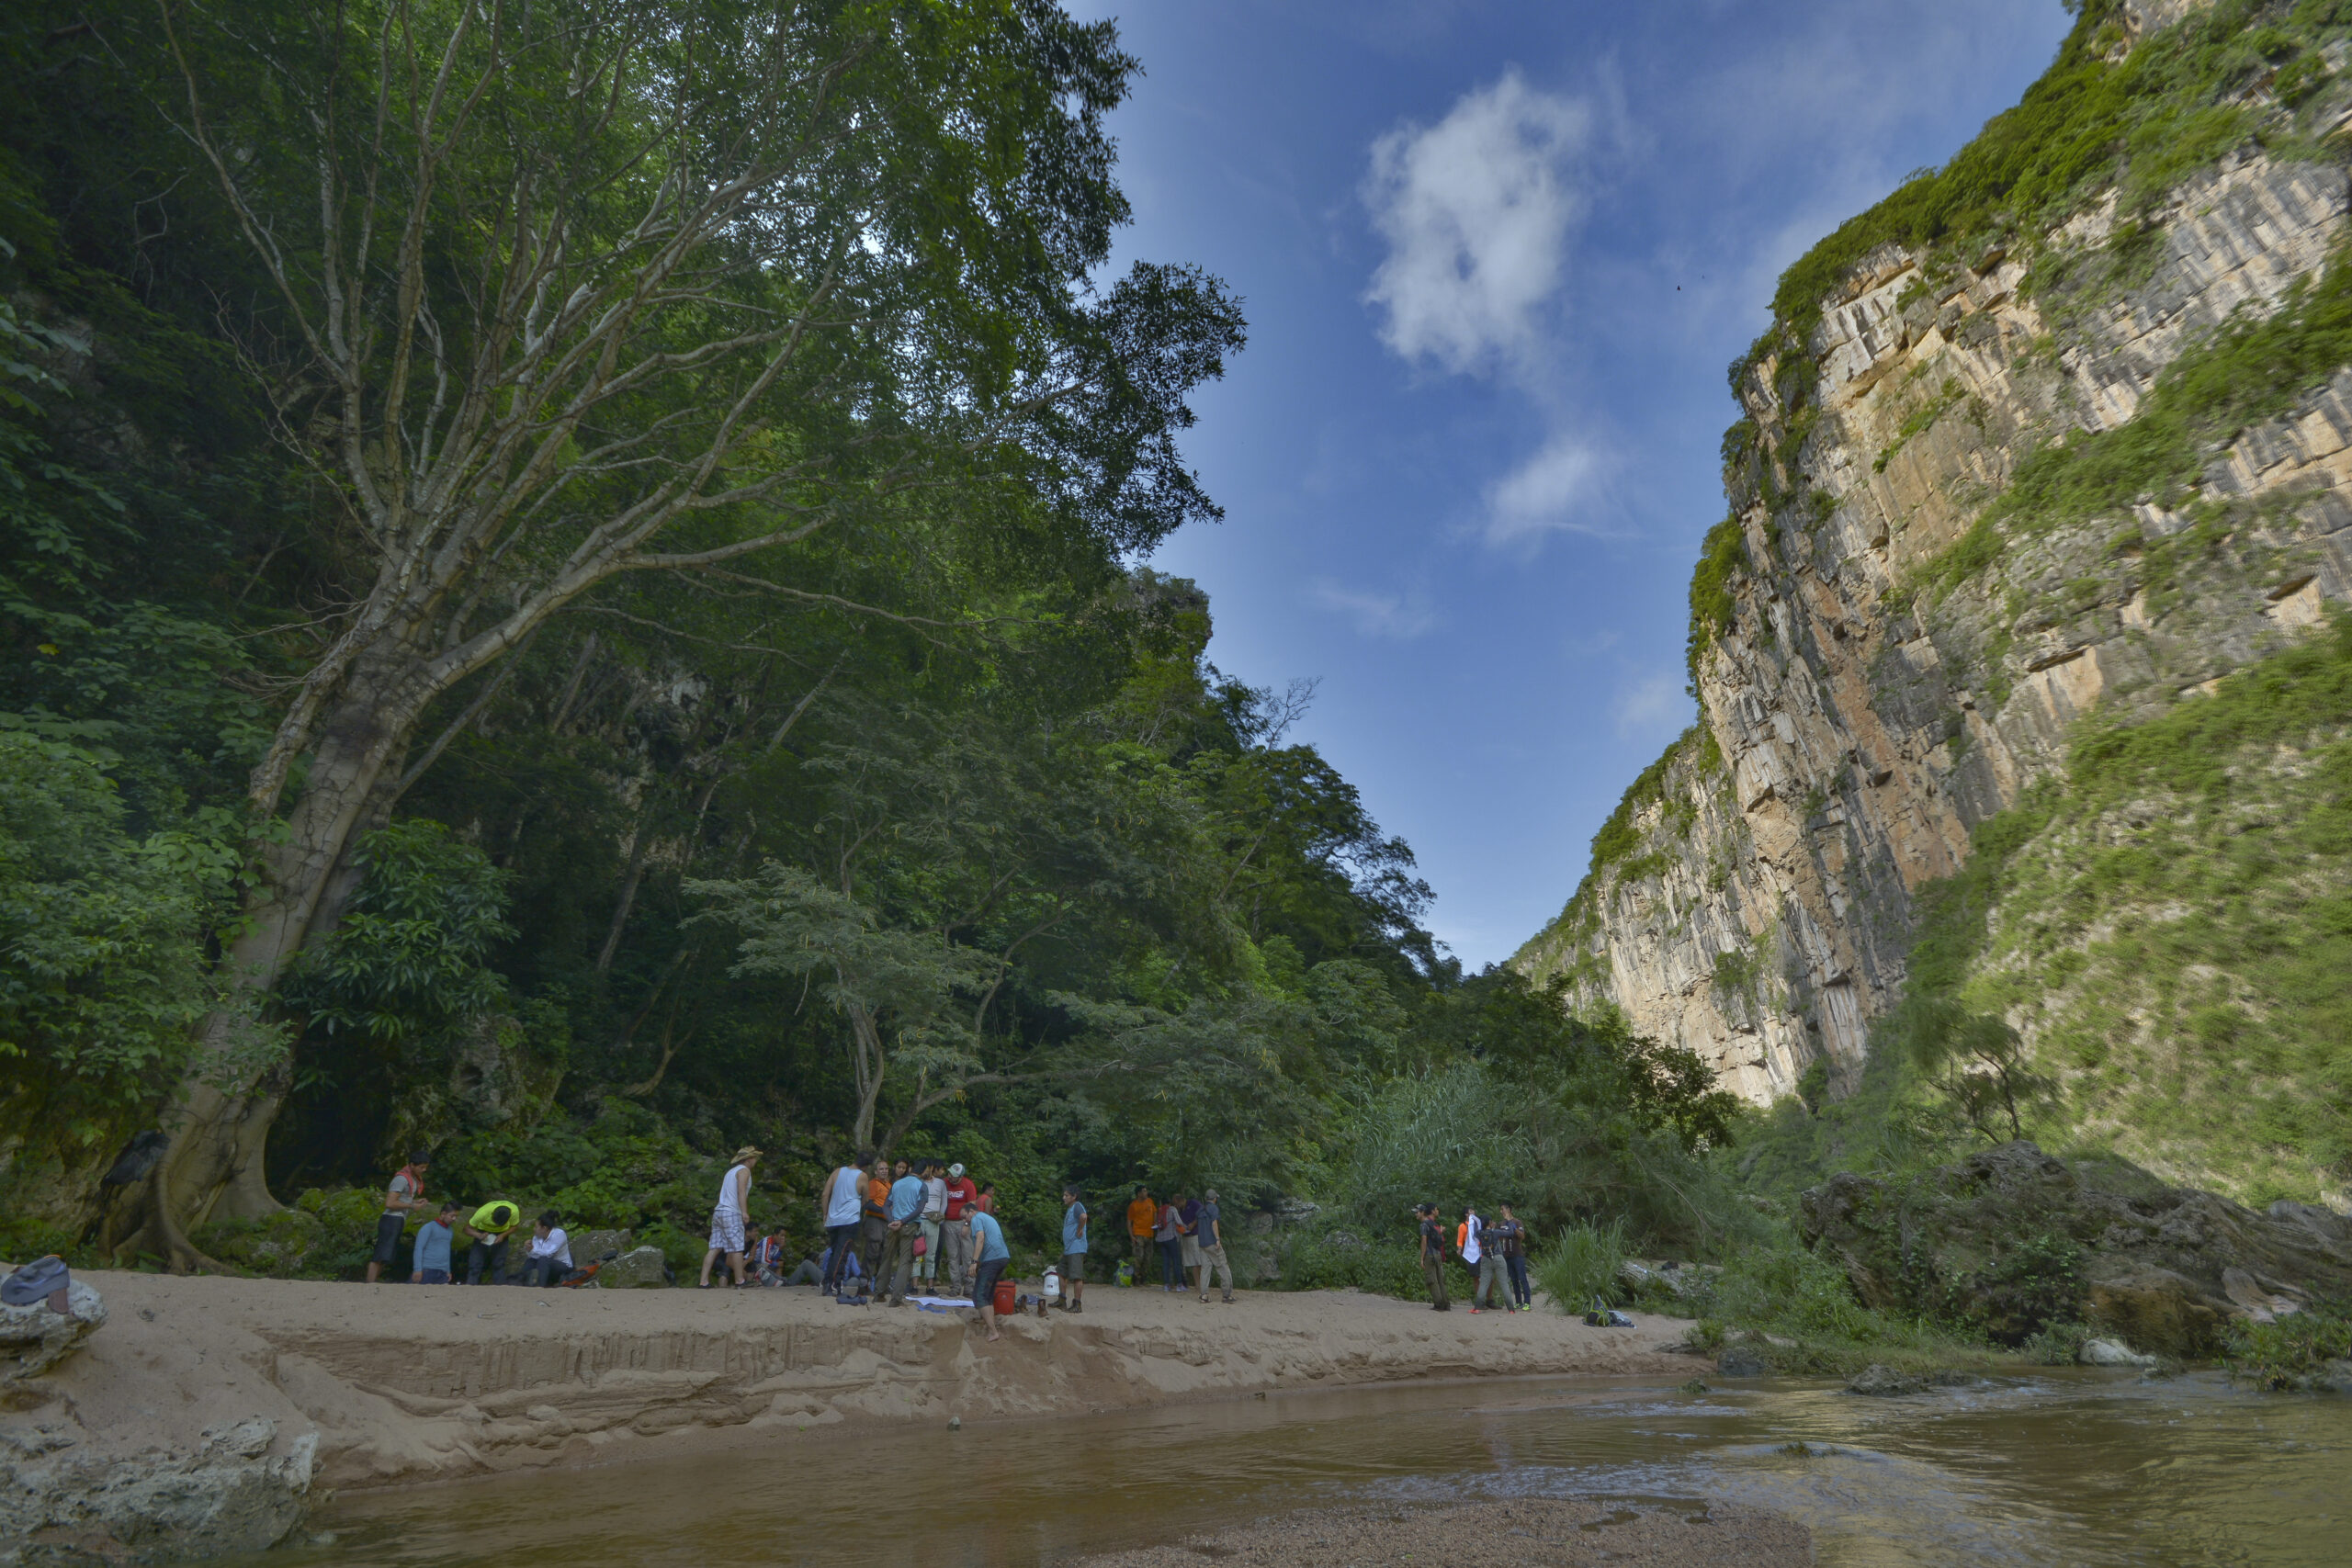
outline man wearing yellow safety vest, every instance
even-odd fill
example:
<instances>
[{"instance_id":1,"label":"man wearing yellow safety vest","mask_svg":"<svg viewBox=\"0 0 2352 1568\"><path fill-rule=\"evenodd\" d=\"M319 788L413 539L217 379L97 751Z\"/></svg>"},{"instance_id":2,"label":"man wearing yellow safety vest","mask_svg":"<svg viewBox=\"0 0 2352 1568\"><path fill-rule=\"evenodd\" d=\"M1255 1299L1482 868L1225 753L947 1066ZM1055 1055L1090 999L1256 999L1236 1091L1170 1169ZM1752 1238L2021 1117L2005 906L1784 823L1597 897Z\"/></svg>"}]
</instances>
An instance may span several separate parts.
<instances>
[{"instance_id":1,"label":"man wearing yellow safety vest","mask_svg":"<svg viewBox=\"0 0 2352 1568\"><path fill-rule=\"evenodd\" d=\"M469 1242L466 1284L496 1284L504 1283L507 1240L523 1217L519 1204L511 1200L493 1199L476 1209L464 1225Z\"/></svg>"}]
</instances>

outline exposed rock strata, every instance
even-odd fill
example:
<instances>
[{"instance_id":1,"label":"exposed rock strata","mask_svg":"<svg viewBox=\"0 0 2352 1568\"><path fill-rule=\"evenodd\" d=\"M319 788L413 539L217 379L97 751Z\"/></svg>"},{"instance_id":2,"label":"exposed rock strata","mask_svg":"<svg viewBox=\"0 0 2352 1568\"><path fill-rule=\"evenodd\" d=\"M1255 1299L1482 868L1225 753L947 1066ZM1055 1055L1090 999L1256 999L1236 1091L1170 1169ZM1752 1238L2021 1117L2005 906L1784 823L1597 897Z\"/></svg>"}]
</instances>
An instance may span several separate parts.
<instances>
[{"instance_id":1,"label":"exposed rock strata","mask_svg":"<svg viewBox=\"0 0 2352 1568\"><path fill-rule=\"evenodd\" d=\"M1888 245L1861 260L1826 307L1815 342L1819 404L1792 416L1768 358L1740 386L1758 457L1733 492L1751 568L1732 583L1736 615L1697 664L1702 728L1670 753L1660 786L1635 814L1643 853L1596 873L1563 916L1515 960L1532 974L1569 973L1584 1000L1612 999L1641 1031L1700 1052L1729 1088L1759 1103L1789 1091L1820 1061L1834 1089L1856 1080L1870 1022L1900 994L1918 889L1962 864L1973 828L2060 764L2069 730L2091 709L2143 717L2301 636L2352 589L2352 372L2210 457L2200 491L2208 502L2267 502L2170 581L2143 566L2193 526L2190 517L2142 504L2134 540L2117 542L2131 519L2010 532L1996 569L1941 597L1915 591L1919 570L1955 545L2030 450L2055 434L2109 430L2132 418L2163 369L2224 321L2260 319L2321 267L2343 233L2348 185L2343 169L2243 153L2181 190L2151 220L2136 280L2115 258L2113 195L2042 239L2033 299L2020 297L2029 262L1996 245L1963 265ZM2146 5L2155 27L2185 8Z\"/></svg>"}]
</instances>

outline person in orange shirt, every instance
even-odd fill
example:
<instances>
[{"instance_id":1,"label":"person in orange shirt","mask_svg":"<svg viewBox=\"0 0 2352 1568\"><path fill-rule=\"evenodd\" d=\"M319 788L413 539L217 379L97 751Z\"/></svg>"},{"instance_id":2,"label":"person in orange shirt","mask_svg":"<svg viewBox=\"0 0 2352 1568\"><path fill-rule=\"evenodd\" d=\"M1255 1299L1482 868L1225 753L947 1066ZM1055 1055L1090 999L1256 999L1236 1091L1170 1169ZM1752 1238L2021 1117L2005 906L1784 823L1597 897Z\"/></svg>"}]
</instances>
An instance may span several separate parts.
<instances>
[{"instance_id":1,"label":"person in orange shirt","mask_svg":"<svg viewBox=\"0 0 2352 1568\"><path fill-rule=\"evenodd\" d=\"M861 1261L866 1278L870 1282L877 1280L888 1237L888 1205L891 1183L889 1164L886 1159L876 1158L869 1168L861 1222Z\"/></svg>"},{"instance_id":2,"label":"person in orange shirt","mask_svg":"<svg viewBox=\"0 0 2352 1568\"><path fill-rule=\"evenodd\" d=\"M1138 1185L1126 1210L1126 1224L1130 1236L1133 1258L1133 1280L1136 1285L1143 1284L1158 1251L1154 1235L1158 1220L1158 1204L1146 1186Z\"/></svg>"}]
</instances>

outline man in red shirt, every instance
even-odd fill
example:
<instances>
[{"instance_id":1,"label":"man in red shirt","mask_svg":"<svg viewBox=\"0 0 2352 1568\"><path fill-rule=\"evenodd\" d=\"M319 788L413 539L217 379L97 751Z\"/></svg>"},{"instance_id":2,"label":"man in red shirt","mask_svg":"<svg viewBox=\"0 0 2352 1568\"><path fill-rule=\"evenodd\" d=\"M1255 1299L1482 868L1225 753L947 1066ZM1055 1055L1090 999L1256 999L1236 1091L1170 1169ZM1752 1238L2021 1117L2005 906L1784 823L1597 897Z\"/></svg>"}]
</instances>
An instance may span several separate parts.
<instances>
[{"instance_id":1,"label":"man in red shirt","mask_svg":"<svg viewBox=\"0 0 2352 1568\"><path fill-rule=\"evenodd\" d=\"M941 1234L946 1268L948 1292L958 1297L968 1292L972 1269L971 1235L965 1218L976 1198L976 1190L961 1162L948 1167L945 1190L946 1202Z\"/></svg>"}]
</instances>

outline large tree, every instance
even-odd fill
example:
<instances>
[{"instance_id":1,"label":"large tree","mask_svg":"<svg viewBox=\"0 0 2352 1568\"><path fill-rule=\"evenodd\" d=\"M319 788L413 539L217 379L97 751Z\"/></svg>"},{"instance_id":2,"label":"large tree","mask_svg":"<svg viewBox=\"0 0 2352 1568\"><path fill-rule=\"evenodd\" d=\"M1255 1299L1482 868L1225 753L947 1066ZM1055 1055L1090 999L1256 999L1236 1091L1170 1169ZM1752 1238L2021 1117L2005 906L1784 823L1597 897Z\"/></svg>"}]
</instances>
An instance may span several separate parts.
<instances>
[{"instance_id":1,"label":"large tree","mask_svg":"<svg viewBox=\"0 0 2352 1568\"><path fill-rule=\"evenodd\" d=\"M813 596L795 569L813 542L883 549L899 527L1055 527L1132 550L1214 509L1177 456L1186 393L1240 344L1239 312L1213 279L1148 264L1105 289L1090 285L1125 212L1102 122L1136 69L1108 24L1077 25L1047 0L273 0L230 7L161 0L158 107L194 150L272 297L225 303L222 316L288 447L328 493L345 601L322 617L250 789L252 865L224 965L237 999L209 1017L135 1237L182 1262L197 1220L269 1210L261 1156L284 1076L249 1067L239 1039L305 946L330 931L356 884L351 854L411 775L411 745L435 700L517 649L548 618L628 573L697 573L786 598Z\"/></svg>"}]
</instances>

